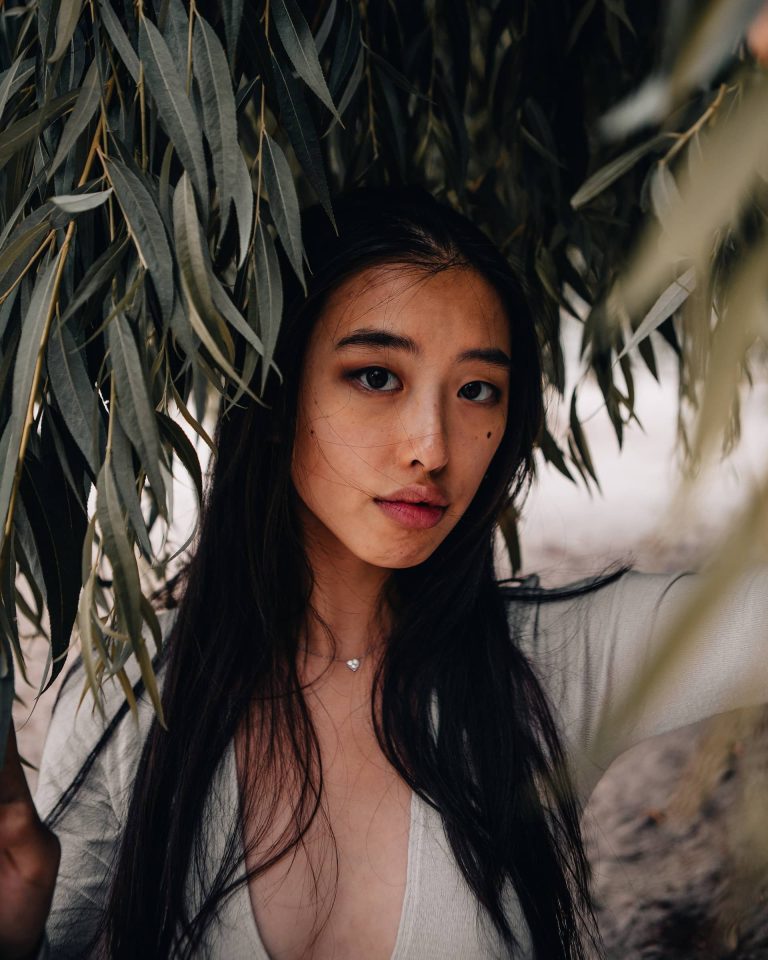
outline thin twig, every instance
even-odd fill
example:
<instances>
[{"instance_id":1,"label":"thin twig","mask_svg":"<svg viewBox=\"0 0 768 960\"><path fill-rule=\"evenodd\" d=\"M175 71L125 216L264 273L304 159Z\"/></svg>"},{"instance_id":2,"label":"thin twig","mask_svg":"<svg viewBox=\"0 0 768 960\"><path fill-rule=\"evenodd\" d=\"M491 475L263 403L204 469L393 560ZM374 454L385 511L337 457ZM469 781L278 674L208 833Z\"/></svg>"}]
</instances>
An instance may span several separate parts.
<instances>
[{"instance_id":1,"label":"thin twig","mask_svg":"<svg viewBox=\"0 0 768 960\"><path fill-rule=\"evenodd\" d=\"M725 93L727 89L727 84L722 83L715 98L709 106L693 125L686 131L678 135L678 138L664 157L659 162L659 166L666 166L683 148L695 134L699 132L718 110L724 98Z\"/></svg>"}]
</instances>

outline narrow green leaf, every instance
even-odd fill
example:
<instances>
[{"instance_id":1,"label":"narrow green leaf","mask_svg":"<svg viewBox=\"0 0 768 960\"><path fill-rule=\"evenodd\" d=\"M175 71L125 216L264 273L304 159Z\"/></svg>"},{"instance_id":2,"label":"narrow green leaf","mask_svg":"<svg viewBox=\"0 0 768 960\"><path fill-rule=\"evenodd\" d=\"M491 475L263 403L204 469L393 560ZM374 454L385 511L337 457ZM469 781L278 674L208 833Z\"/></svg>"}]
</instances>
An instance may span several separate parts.
<instances>
[{"instance_id":1,"label":"narrow green leaf","mask_svg":"<svg viewBox=\"0 0 768 960\"><path fill-rule=\"evenodd\" d=\"M93 430L93 407L97 401L95 387L90 381L82 356L68 328L60 323L54 323L47 343L47 365L52 389L67 427L95 476L97 475L100 461L98 447Z\"/></svg>"},{"instance_id":2,"label":"narrow green leaf","mask_svg":"<svg viewBox=\"0 0 768 960\"><path fill-rule=\"evenodd\" d=\"M547 461L553 464L559 472L569 480L575 483L574 477L568 469L564 454L547 428L542 429L539 441L539 445L542 453Z\"/></svg>"},{"instance_id":3,"label":"narrow green leaf","mask_svg":"<svg viewBox=\"0 0 768 960\"><path fill-rule=\"evenodd\" d=\"M230 212L230 203L238 191L238 162L242 155L239 147L234 95L226 55L213 28L199 14L196 18L193 36L194 73L200 93L205 132L211 151L216 182L219 191L221 223L220 237L224 235Z\"/></svg>"},{"instance_id":4,"label":"narrow green leaf","mask_svg":"<svg viewBox=\"0 0 768 960\"><path fill-rule=\"evenodd\" d=\"M296 0L274 0L272 10L277 31L284 48L298 74L335 117L339 118L323 74L312 34Z\"/></svg>"},{"instance_id":5,"label":"narrow green leaf","mask_svg":"<svg viewBox=\"0 0 768 960\"><path fill-rule=\"evenodd\" d=\"M571 433L578 453L584 466L599 489L599 484L591 457L587 440L578 417L577 408L577 391L574 389L572 396L570 410L569 421Z\"/></svg>"},{"instance_id":6,"label":"narrow green leaf","mask_svg":"<svg viewBox=\"0 0 768 960\"><path fill-rule=\"evenodd\" d=\"M350 102L360 85L363 75L365 63L365 48L361 45L357 60L349 79L340 96L338 109L340 116L343 116Z\"/></svg>"},{"instance_id":7,"label":"narrow green leaf","mask_svg":"<svg viewBox=\"0 0 768 960\"><path fill-rule=\"evenodd\" d=\"M57 19L56 36L56 45L54 50L48 58L49 63L55 62L61 58L68 48L73 36L82 11L82 0L60 0Z\"/></svg>"},{"instance_id":8,"label":"narrow green leaf","mask_svg":"<svg viewBox=\"0 0 768 960\"><path fill-rule=\"evenodd\" d=\"M262 364L261 389L263 394L280 327L283 307L283 293L278 259L271 236L260 219L257 226L254 249L254 280L255 290L251 289L249 297L249 312L254 312L256 316L248 317L253 326L258 319L258 329L264 345Z\"/></svg>"},{"instance_id":9,"label":"narrow green leaf","mask_svg":"<svg viewBox=\"0 0 768 960\"><path fill-rule=\"evenodd\" d=\"M50 222L45 220L29 226L25 220L18 227L0 251L0 290L6 289L6 279L9 286L16 278L7 276L16 272L13 267L22 268L28 264L30 256L51 228Z\"/></svg>"},{"instance_id":10,"label":"narrow green leaf","mask_svg":"<svg viewBox=\"0 0 768 960\"><path fill-rule=\"evenodd\" d=\"M18 151L38 137L46 125L70 108L77 100L81 90L77 89L56 98L29 114L11 124L0 135L0 170L4 167L10 158Z\"/></svg>"},{"instance_id":11,"label":"narrow green leaf","mask_svg":"<svg viewBox=\"0 0 768 960\"><path fill-rule=\"evenodd\" d=\"M181 0L166 0L167 11L164 23L158 22L177 68L186 76L187 74L189 57L188 53L189 31L190 26L187 11Z\"/></svg>"},{"instance_id":12,"label":"narrow green leaf","mask_svg":"<svg viewBox=\"0 0 768 960\"><path fill-rule=\"evenodd\" d=\"M53 160L48 170L47 177L49 181L62 162L66 160L76 141L87 127L99 105L101 94L101 85L97 59L93 59L83 81L82 86L73 110L65 125Z\"/></svg>"},{"instance_id":13,"label":"narrow green leaf","mask_svg":"<svg viewBox=\"0 0 768 960\"><path fill-rule=\"evenodd\" d=\"M254 214L254 195L251 175L246 161L238 145L236 165L236 183L233 196L238 224L238 238L239 246L238 269L241 268L247 257Z\"/></svg>"},{"instance_id":14,"label":"narrow green leaf","mask_svg":"<svg viewBox=\"0 0 768 960\"><path fill-rule=\"evenodd\" d=\"M59 322L64 325L74 314L78 312L94 297L103 296L115 276L130 245L128 236L123 236L122 239L115 240L97 259L90 264L75 292L62 314Z\"/></svg>"},{"instance_id":15,"label":"narrow green leaf","mask_svg":"<svg viewBox=\"0 0 768 960\"><path fill-rule=\"evenodd\" d=\"M229 2L222 5L220 9L223 20L228 52L228 60L234 71L234 66L237 47L240 34L244 5L244 0L229 0Z\"/></svg>"},{"instance_id":16,"label":"narrow green leaf","mask_svg":"<svg viewBox=\"0 0 768 960\"><path fill-rule=\"evenodd\" d=\"M163 457L158 434L154 408L152 404L139 351L128 321L123 313L117 312L108 326L108 340L113 373L116 377L118 399L117 412L120 422L139 455L161 509L161 514L165 516L166 491L160 467Z\"/></svg>"},{"instance_id":17,"label":"narrow green leaf","mask_svg":"<svg viewBox=\"0 0 768 960\"><path fill-rule=\"evenodd\" d=\"M301 86L277 58L272 58L274 83L280 110L280 121L290 140L300 165L329 218L335 226L329 190L322 158L320 144L315 126Z\"/></svg>"},{"instance_id":18,"label":"narrow green leaf","mask_svg":"<svg viewBox=\"0 0 768 960\"><path fill-rule=\"evenodd\" d=\"M610 185L626 173L641 159L666 140L665 136L655 135L647 140L617 157L591 175L573 195L570 202L575 210L585 205L601 193Z\"/></svg>"},{"instance_id":19,"label":"narrow green leaf","mask_svg":"<svg viewBox=\"0 0 768 960\"><path fill-rule=\"evenodd\" d=\"M30 523L24 504L23 498L19 496L14 509L14 532L17 539L16 548L20 542L26 563L28 564L30 585L34 583L46 603L46 587L39 555Z\"/></svg>"},{"instance_id":20,"label":"narrow green leaf","mask_svg":"<svg viewBox=\"0 0 768 960\"><path fill-rule=\"evenodd\" d=\"M108 160L107 167L109 176L131 232L143 265L150 273L164 320L168 324L173 311L174 289L173 258L164 225L154 197L144 180L135 175L131 169L117 160Z\"/></svg>"},{"instance_id":21,"label":"narrow green leaf","mask_svg":"<svg viewBox=\"0 0 768 960\"><path fill-rule=\"evenodd\" d=\"M97 485L96 514L101 531L104 550L112 568L116 601L128 628L132 642L136 643L141 635L141 589L134 551L125 533L126 525L120 506L118 494L113 472L111 457L108 456L99 473Z\"/></svg>"},{"instance_id":22,"label":"narrow green leaf","mask_svg":"<svg viewBox=\"0 0 768 960\"><path fill-rule=\"evenodd\" d=\"M0 120L8 101L29 78L33 76L35 69L34 59L20 56L13 63L1 76L0 85Z\"/></svg>"},{"instance_id":23,"label":"narrow green leaf","mask_svg":"<svg viewBox=\"0 0 768 960\"><path fill-rule=\"evenodd\" d=\"M183 290L187 306L187 315L194 331L218 366L231 380L258 402L258 398L247 386L232 366L234 359L234 344L213 303L213 298L208 289L207 250L204 246L201 227L197 218L190 179L185 172L180 179L173 196L174 234ZM219 323L216 335L209 328L207 322L210 318Z\"/></svg>"},{"instance_id":24,"label":"narrow green leaf","mask_svg":"<svg viewBox=\"0 0 768 960\"><path fill-rule=\"evenodd\" d=\"M51 198L53 203L62 210L70 214L76 214L94 209L104 203L112 192L112 188L95 193L88 193L64 195L55 196Z\"/></svg>"},{"instance_id":25,"label":"narrow green leaf","mask_svg":"<svg viewBox=\"0 0 768 960\"><path fill-rule=\"evenodd\" d=\"M269 198L270 208L280 239L297 276L304 284L299 203L293 178L288 162L281 148L265 131L263 137L263 167L265 183Z\"/></svg>"},{"instance_id":26,"label":"narrow green leaf","mask_svg":"<svg viewBox=\"0 0 768 960\"><path fill-rule=\"evenodd\" d=\"M151 559L153 555L151 543L141 507L130 443L118 416L113 424L112 449L115 477L121 500L127 512L141 549L147 559Z\"/></svg>"},{"instance_id":27,"label":"narrow green leaf","mask_svg":"<svg viewBox=\"0 0 768 960\"><path fill-rule=\"evenodd\" d=\"M140 69L139 59L117 16L112 9L109 0L99 0L99 9L101 20L114 46L136 85L139 83Z\"/></svg>"},{"instance_id":28,"label":"narrow green leaf","mask_svg":"<svg viewBox=\"0 0 768 960\"><path fill-rule=\"evenodd\" d=\"M317 52L321 53L324 46L331 32L336 14L337 4L337 0L332 0L329 4L326 12L314 38Z\"/></svg>"},{"instance_id":29,"label":"narrow green leaf","mask_svg":"<svg viewBox=\"0 0 768 960\"><path fill-rule=\"evenodd\" d=\"M77 611L77 600L81 586L78 561L82 542L87 526L87 517L76 501L49 439L44 446L42 459L26 455L21 491L41 563L46 591L47 610L49 617L52 654L52 670L47 685L51 684L63 667Z\"/></svg>"},{"instance_id":30,"label":"narrow green leaf","mask_svg":"<svg viewBox=\"0 0 768 960\"><path fill-rule=\"evenodd\" d=\"M627 342L617 359L620 359L647 337L679 309L696 286L696 273L695 268L689 268L666 289L655 302Z\"/></svg>"},{"instance_id":31,"label":"narrow green leaf","mask_svg":"<svg viewBox=\"0 0 768 960\"><path fill-rule=\"evenodd\" d=\"M359 13L355 4L345 3L340 27L336 32L336 37L329 75L329 86L334 96L337 96L342 83L354 65L359 56L361 45L360 22Z\"/></svg>"},{"instance_id":32,"label":"narrow green leaf","mask_svg":"<svg viewBox=\"0 0 768 960\"><path fill-rule=\"evenodd\" d=\"M55 276L61 254L61 249L47 266L42 267L38 274L28 308L22 322L21 335L14 365L13 384L12 419L15 444L20 443L30 401L36 364L41 349L43 332L48 318L54 307L52 301ZM9 451L14 466L18 447L13 445ZM1 511L3 521L6 515L6 511ZM13 472L5 470L3 474Z\"/></svg>"},{"instance_id":33,"label":"narrow green leaf","mask_svg":"<svg viewBox=\"0 0 768 960\"><path fill-rule=\"evenodd\" d=\"M200 207L203 221L208 222L208 187L202 135L195 112L185 90L184 85L165 41L157 28L145 17L141 17L139 33L139 53L144 66L148 87L157 104L159 114L167 133L175 148L184 167L192 180Z\"/></svg>"},{"instance_id":34,"label":"narrow green leaf","mask_svg":"<svg viewBox=\"0 0 768 960\"><path fill-rule=\"evenodd\" d=\"M161 431L169 441L176 455L193 481L198 500L198 505L202 504L203 496L203 479L201 465L195 448L180 425L166 414L158 413L158 421Z\"/></svg>"}]
</instances>

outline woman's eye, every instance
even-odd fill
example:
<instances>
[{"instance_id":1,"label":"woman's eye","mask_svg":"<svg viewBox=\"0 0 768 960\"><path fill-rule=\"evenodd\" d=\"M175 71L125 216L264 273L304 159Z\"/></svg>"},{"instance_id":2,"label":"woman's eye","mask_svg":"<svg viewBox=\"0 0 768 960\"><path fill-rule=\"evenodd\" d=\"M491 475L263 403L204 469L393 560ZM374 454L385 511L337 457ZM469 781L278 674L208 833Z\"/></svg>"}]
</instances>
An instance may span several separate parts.
<instances>
[{"instance_id":1,"label":"woman's eye","mask_svg":"<svg viewBox=\"0 0 768 960\"><path fill-rule=\"evenodd\" d=\"M399 387L399 380L395 375L385 368L379 367L369 367L362 370L357 371L352 375L354 379L358 380L365 389L380 392L391 392Z\"/></svg>"},{"instance_id":2,"label":"woman's eye","mask_svg":"<svg viewBox=\"0 0 768 960\"><path fill-rule=\"evenodd\" d=\"M489 402L498 399L500 392L498 388L486 382L480 381L474 381L464 385L459 391L459 394L465 398L471 400L476 400L480 402Z\"/></svg>"}]
</instances>

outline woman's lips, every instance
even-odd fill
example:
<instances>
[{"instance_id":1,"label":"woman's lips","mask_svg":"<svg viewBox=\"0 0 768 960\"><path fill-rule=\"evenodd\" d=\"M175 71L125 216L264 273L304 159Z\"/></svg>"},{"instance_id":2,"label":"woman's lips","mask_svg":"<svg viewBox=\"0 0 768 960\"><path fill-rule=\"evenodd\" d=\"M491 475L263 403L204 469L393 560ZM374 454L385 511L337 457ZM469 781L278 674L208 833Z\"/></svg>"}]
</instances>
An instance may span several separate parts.
<instances>
[{"instance_id":1,"label":"woman's lips","mask_svg":"<svg viewBox=\"0 0 768 960\"><path fill-rule=\"evenodd\" d=\"M375 500L376 504L380 507L387 516L404 526L415 529L426 529L435 526L442 518L445 512L445 507L434 506L401 501Z\"/></svg>"}]
</instances>

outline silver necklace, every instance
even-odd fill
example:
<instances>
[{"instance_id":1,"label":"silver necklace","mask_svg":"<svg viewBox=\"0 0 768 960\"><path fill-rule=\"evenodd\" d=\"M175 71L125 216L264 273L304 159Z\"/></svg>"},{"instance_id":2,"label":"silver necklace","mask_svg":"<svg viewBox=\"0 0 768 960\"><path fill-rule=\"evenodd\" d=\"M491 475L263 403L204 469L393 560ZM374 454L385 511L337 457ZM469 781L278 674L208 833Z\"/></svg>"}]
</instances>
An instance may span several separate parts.
<instances>
[{"instance_id":1,"label":"silver necklace","mask_svg":"<svg viewBox=\"0 0 768 960\"><path fill-rule=\"evenodd\" d=\"M362 659L368 655L372 648L370 648L358 657L347 659L320 654L310 650L304 644L298 644L300 649L313 656L333 662L343 662L352 672L356 672L360 667Z\"/></svg>"}]
</instances>

